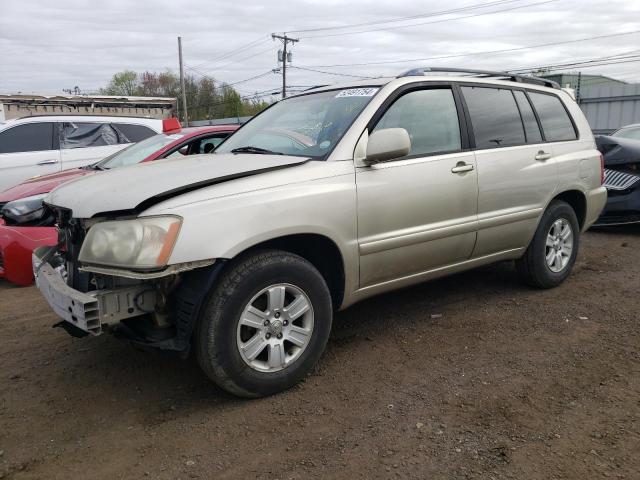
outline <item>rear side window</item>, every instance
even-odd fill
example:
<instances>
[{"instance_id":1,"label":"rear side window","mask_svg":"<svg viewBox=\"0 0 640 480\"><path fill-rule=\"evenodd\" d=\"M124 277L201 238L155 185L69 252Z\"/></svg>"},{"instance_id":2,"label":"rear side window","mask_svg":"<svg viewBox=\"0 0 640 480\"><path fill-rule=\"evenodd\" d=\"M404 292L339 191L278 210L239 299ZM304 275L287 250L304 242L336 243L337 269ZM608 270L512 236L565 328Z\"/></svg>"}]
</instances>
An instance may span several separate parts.
<instances>
[{"instance_id":1,"label":"rear side window","mask_svg":"<svg viewBox=\"0 0 640 480\"><path fill-rule=\"evenodd\" d=\"M30 123L13 127L0 133L0 154L7 153L12 153L42 151L53 150L53 123L48 122L44 123Z\"/></svg>"},{"instance_id":2,"label":"rear side window","mask_svg":"<svg viewBox=\"0 0 640 480\"><path fill-rule=\"evenodd\" d=\"M131 143L129 142L121 142L117 131L109 124L98 123L66 122L61 125L60 146L63 149L69 149L95 147L114 145L121 143Z\"/></svg>"},{"instance_id":3,"label":"rear side window","mask_svg":"<svg viewBox=\"0 0 640 480\"><path fill-rule=\"evenodd\" d=\"M431 154L441 152L461 150L461 138L457 111L452 91L447 89L414 90L402 96L391 105L378 122L373 131L388 128L403 128L408 131L411 141L411 150L409 155Z\"/></svg>"},{"instance_id":4,"label":"rear side window","mask_svg":"<svg viewBox=\"0 0 640 480\"><path fill-rule=\"evenodd\" d=\"M476 148L492 148L519 145L526 143L523 125L517 105L511 90L482 87L469 87L463 86L462 90L469 112L475 138Z\"/></svg>"},{"instance_id":5,"label":"rear side window","mask_svg":"<svg viewBox=\"0 0 640 480\"><path fill-rule=\"evenodd\" d=\"M120 143L135 143L143 140L157 134L157 133L147 126L132 124L122 124L118 123L112 125L119 134Z\"/></svg>"},{"instance_id":6,"label":"rear side window","mask_svg":"<svg viewBox=\"0 0 640 480\"><path fill-rule=\"evenodd\" d=\"M567 111L559 98L555 95L529 92L529 96L538 115L547 141L564 141L577 139L577 135Z\"/></svg>"},{"instance_id":7,"label":"rear side window","mask_svg":"<svg viewBox=\"0 0 640 480\"><path fill-rule=\"evenodd\" d=\"M538 143L542 142L542 138L539 126L532 108L526 95L523 91L513 91L513 93L518 105L524 126L527 143Z\"/></svg>"}]
</instances>

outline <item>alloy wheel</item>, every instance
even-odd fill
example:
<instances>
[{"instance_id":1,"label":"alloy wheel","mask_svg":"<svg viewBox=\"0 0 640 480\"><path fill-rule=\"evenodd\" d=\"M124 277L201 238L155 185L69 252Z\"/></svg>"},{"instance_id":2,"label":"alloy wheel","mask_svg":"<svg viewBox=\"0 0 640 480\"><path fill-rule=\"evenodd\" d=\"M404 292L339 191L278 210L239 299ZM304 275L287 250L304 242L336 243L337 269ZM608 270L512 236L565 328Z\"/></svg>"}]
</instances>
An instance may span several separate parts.
<instances>
[{"instance_id":1,"label":"alloy wheel","mask_svg":"<svg viewBox=\"0 0 640 480\"><path fill-rule=\"evenodd\" d=\"M243 361L255 370L262 372L277 372L289 366L300 357L310 342L313 333L314 321L313 307L307 293L294 285L282 283L268 286L256 294L245 307L237 326L237 347Z\"/></svg>"}]
</instances>

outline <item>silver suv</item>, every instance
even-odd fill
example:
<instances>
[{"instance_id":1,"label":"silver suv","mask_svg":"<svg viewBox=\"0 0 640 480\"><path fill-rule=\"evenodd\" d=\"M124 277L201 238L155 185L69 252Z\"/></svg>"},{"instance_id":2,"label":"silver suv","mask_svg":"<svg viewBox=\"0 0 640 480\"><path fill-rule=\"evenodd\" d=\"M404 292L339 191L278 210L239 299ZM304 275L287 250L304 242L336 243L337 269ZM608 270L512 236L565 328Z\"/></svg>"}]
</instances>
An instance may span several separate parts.
<instances>
[{"instance_id":1,"label":"silver suv","mask_svg":"<svg viewBox=\"0 0 640 480\"><path fill-rule=\"evenodd\" d=\"M594 222L606 201L601 158L585 118L571 97L552 82L497 72L459 70L435 75L436 69L419 69L391 78L315 88L273 105L241 128L210 155L148 163L94 175L59 187L44 200L58 218L60 245L34 251L34 266L38 287L63 321L58 324L75 336L98 335L107 330L136 344L188 353L192 346L203 370L219 387L245 397L268 395L290 387L304 378L321 356L329 335L334 313L370 296L493 262L513 259L524 282L539 288L555 287L568 277L577 256L580 234Z\"/></svg>"}]
</instances>

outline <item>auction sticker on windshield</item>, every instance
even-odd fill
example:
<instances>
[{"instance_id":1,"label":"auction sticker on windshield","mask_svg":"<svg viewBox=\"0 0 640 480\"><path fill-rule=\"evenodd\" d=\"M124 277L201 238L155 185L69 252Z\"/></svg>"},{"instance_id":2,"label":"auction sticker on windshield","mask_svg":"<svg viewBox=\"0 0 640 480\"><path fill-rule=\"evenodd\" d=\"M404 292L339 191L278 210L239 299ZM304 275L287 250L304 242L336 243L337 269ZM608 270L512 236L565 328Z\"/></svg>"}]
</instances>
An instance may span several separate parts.
<instances>
[{"instance_id":1,"label":"auction sticker on windshield","mask_svg":"<svg viewBox=\"0 0 640 480\"><path fill-rule=\"evenodd\" d=\"M380 88L354 88L340 91L334 98L349 97L369 97L374 95Z\"/></svg>"}]
</instances>

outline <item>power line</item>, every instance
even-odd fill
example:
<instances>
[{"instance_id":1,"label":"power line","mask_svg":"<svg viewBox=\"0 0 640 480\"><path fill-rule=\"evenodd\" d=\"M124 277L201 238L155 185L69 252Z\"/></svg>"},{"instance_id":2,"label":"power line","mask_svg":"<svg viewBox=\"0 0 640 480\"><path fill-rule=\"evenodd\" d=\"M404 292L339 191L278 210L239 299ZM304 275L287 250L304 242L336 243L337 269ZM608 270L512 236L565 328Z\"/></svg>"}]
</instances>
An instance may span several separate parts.
<instances>
[{"instance_id":1,"label":"power line","mask_svg":"<svg viewBox=\"0 0 640 480\"><path fill-rule=\"evenodd\" d=\"M186 68L194 72L203 77L218 83L224 86L232 86L247 82L255 79L263 77L269 74L273 73L273 70L269 70L263 73L244 79L230 83L221 81L210 75L203 73L191 66L185 65L185 69Z\"/></svg>"},{"instance_id":2,"label":"power line","mask_svg":"<svg viewBox=\"0 0 640 480\"><path fill-rule=\"evenodd\" d=\"M407 59L388 61L370 62L342 64L318 65L305 65L306 69L315 67L322 68L348 67L359 66L385 65L388 64L409 63L430 60L437 60L485 55L505 53L552 46L569 44L606 38L610 38L636 34L640 33L640 30L605 35L601 35L565 41L546 43L520 47L488 51L483 51L459 54Z\"/></svg>"},{"instance_id":3,"label":"power line","mask_svg":"<svg viewBox=\"0 0 640 480\"><path fill-rule=\"evenodd\" d=\"M229 65L243 61L247 60L274 50L274 49L273 45L271 47L265 50L263 50L259 52L246 57L244 57L234 60L231 61L215 67L218 70L222 69Z\"/></svg>"},{"instance_id":4,"label":"power line","mask_svg":"<svg viewBox=\"0 0 640 480\"><path fill-rule=\"evenodd\" d=\"M269 70L261 74L242 80L226 84L227 86L231 86L247 82L256 79L261 78L267 75L274 73L273 70Z\"/></svg>"},{"instance_id":5,"label":"power line","mask_svg":"<svg viewBox=\"0 0 640 480\"><path fill-rule=\"evenodd\" d=\"M208 60L197 65L196 64L196 68L206 64L214 63L249 49L269 39L269 36L264 35L259 38L253 41L236 48L218 56L210 60Z\"/></svg>"},{"instance_id":6,"label":"power line","mask_svg":"<svg viewBox=\"0 0 640 480\"><path fill-rule=\"evenodd\" d=\"M348 77L364 79L368 79L375 78L375 77L366 76L341 73L324 71L306 67L292 66L289 67L295 69L308 71L325 74L331 75Z\"/></svg>"},{"instance_id":7,"label":"power line","mask_svg":"<svg viewBox=\"0 0 640 480\"><path fill-rule=\"evenodd\" d=\"M640 59L640 54L634 52L640 52L640 50L632 50L614 55L565 63L555 64L538 67L519 68L508 72L513 73L530 73L538 71L547 71L571 68L578 68L597 63L606 62L613 62L623 60L627 60Z\"/></svg>"},{"instance_id":8,"label":"power line","mask_svg":"<svg viewBox=\"0 0 640 480\"><path fill-rule=\"evenodd\" d=\"M349 24L340 26L312 28L288 31L288 33L303 33L323 31L334 30L341 30L349 28L353 28L399 22L413 20L420 18L439 16L444 15L494 6L515 2L523 0L499 0L477 5L463 7L447 10L432 12L385 20L381 20L354 24Z\"/></svg>"},{"instance_id":9,"label":"power line","mask_svg":"<svg viewBox=\"0 0 640 480\"><path fill-rule=\"evenodd\" d=\"M588 63L581 65L575 65L567 67L552 68L548 71L557 70L564 70L568 68L581 68L579 69L590 68L600 66L615 65L620 64L633 63L640 62L640 55L629 59L614 59L610 61L606 61L598 62ZM536 70L532 68L531 72L535 72ZM545 68L544 66L540 68Z\"/></svg>"},{"instance_id":10,"label":"power line","mask_svg":"<svg viewBox=\"0 0 640 480\"><path fill-rule=\"evenodd\" d=\"M423 25L453 21L469 18L471 18L499 13L551 3L560 0L546 0L538 2L532 3L525 5L520 5L488 12L484 12L452 18L448 18L406 25L383 27L374 29L362 30L354 32L346 32L330 34L324 34L305 36L299 37L304 39L333 37L351 35L380 31L393 30L397 29L414 27Z\"/></svg>"}]
</instances>

